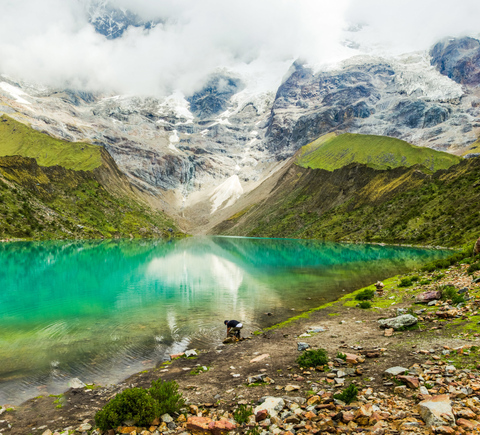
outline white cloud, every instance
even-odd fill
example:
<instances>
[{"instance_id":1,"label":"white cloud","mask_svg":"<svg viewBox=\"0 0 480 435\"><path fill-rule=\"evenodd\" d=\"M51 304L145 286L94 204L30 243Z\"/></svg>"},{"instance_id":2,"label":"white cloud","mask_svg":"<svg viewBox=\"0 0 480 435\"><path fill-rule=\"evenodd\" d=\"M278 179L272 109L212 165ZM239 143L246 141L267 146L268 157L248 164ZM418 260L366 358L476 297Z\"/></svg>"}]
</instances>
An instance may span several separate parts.
<instances>
[{"instance_id":1,"label":"white cloud","mask_svg":"<svg viewBox=\"0 0 480 435\"><path fill-rule=\"evenodd\" d=\"M226 0L110 0L116 7L129 9L145 20L159 18L163 22L149 32L131 26L119 39L109 40L94 31L87 18L85 5L88 0L3 0L0 21L0 72L54 86L144 94L166 94L177 88L188 94L198 88L207 75L217 68L224 67L263 78L275 87L293 60L300 58L315 64L337 61L355 53L339 44L346 36L358 39L365 48L374 47L397 52L426 48L441 37L449 35L477 34L479 29L475 21L480 11L479 1L465 0L456 3L454 12L450 0L389 0ZM349 23L367 23L363 30L354 34L345 31Z\"/></svg>"}]
</instances>

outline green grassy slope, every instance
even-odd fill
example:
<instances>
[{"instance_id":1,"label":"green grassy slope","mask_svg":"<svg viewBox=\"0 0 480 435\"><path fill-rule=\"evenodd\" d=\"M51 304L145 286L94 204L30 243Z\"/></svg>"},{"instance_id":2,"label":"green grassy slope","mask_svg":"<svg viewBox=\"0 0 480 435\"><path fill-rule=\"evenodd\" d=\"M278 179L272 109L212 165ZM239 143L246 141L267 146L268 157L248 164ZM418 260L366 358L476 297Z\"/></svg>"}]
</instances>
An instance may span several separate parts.
<instances>
[{"instance_id":1,"label":"green grassy slope","mask_svg":"<svg viewBox=\"0 0 480 435\"><path fill-rule=\"evenodd\" d=\"M459 246L480 236L480 213L478 207L480 200L480 157L463 161L447 170L426 174L417 167L376 170L360 164L354 164L332 171L305 169L292 164L266 199L235 215L213 229L212 234L270 237L314 238L337 241L361 241L426 245Z\"/></svg>"},{"instance_id":2,"label":"green grassy slope","mask_svg":"<svg viewBox=\"0 0 480 435\"><path fill-rule=\"evenodd\" d=\"M116 195L109 192L96 178L93 172L69 170L58 166L50 167L39 167L34 159L17 156L0 157L0 238L57 239L131 237L160 237L167 238L180 234L174 222L162 213L150 209L127 195Z\"/></svg>"},{"instance_id":3,"label":"green grassy slope","mask_svg":"<svg viewBox=\"0 0 480 435\"><path fill-rule=\"evenodd\" d=\"M305 146L301 150L297 159L297 164L305 168L324 169L330 171L338 169L351 163L363 163L372 168L380 169L395 168L401 166L411 166L419 164L432 171L448 168L460 162L461 158L450 154L423 147L418 147L398 139L382 136L365 135L348 133L339 135L330 133Z\"/></svg>"},{"instance_id":4,"label":"green grassy slope","mask_svg":"<svg viewBox=\"0 0 480 435\"><path fill-rule=\"evenodd\" d=\"M170 237L181 234L172 220L162 213L151 209L139 197L106 150L98 146L81 143L71 143L55 139L3 115L0 119L0 238L22 238L45 239L72 238L151 237Z\"/></svg>"},{"instance_id":5,"label":"green grassy slope","mask_svg":"<svg viewBox=\"0 0 480 435\"><path fill-rule=\"evenodd\" d=\"M102 164L101 150L100 146L83 143L76 143L68 142L53 138L46 134L37 131L5 115L0 118L0 156L10 156L17 155L34 158L40 166L51 166L58 165L68 169L90 171L98 167Z\"/></svg>"}]
</instances>

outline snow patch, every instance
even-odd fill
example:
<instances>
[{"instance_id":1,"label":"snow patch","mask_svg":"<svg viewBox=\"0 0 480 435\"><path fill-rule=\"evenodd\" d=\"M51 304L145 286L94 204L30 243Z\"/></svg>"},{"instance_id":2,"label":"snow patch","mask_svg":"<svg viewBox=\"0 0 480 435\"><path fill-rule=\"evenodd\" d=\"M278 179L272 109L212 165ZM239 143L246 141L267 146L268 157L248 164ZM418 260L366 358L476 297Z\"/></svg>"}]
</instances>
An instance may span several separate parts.
<instances>
[{"instance_id":1,"label":"snow patch","mask_svg":"<svg viewBox=\"0 0 480 435\"><path fill-rule=\"evenodd\" d=\"M169 137L169 149L170 149L177 152L179 151L174 144L179 143L180 139L178 135L178 134L177 130L173 130L171 135Z\"/></svg>"},{"instance_id":2,"label":"snow patch","mask_svg":"<svg viewBox=\"0 0 480 435\"><path fill-rule=\"evenodd\" d=\"M244 192L239 179L238 175L233 175L226 180L220 185L215 189L210 197L212 204L212 208L211 215L220 208L225 208L230 206L234 204L240 197Z\"/></svg>"},{"instance_id":3,"label":"snow patch","mask_svg":"<svg viewBox=\"0 0 480 435\"><path fill-rule=\"evenodd\" d=\"M159 113L167 115L172 114L177 118L182 118L187 120L184 124L189 124L193 123L194 115L190 112L189 107L190 105L181 91L176 91L171 95L164 100L164 102L159 105L158 109Z\"/></svg>"},{"instance_id":4,"label":"snow patch","mask_svg":"<svg viewBox=\"0 0 480 435\"><path fill-rule=\"evenodd\" d=\"M11 95L15 100L18 103L30 105L31 103L20 96L26 95L24 96L30 96L27 94L19 88L11 85L5 82L0 82L0 88Z\"/></svg>"}]
</instances>

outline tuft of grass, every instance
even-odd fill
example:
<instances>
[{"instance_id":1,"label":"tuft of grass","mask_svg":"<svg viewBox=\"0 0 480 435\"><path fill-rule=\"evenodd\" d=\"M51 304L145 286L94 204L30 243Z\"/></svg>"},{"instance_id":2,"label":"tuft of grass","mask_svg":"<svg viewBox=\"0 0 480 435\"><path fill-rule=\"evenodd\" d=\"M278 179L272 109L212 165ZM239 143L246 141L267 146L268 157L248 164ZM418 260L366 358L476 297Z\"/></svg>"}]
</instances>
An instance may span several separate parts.
<instances>
[{"instance_id":1,"label":"tuft of grass","mask_svg":"<svg viewBox=\"0 0 480 435\"><path fill-rule=\"evenodd\" d=\"M248 422L249 417L254 414L253 413L252 408L242 404L238 406L238 408L233 412L234 420L238 422L236 423L242 424Z\"/></svg>"},{"instance_id":2,"label":"tuft of grass","mask_svg":"<svg viewBox=\"0 0 480 435\"><path fill-rule=\"evenodd\" d=\"M325 349L320 348L316 350L307 350L302 353L296 360L300 367L305 368L313 367L322 366L328 363L328 355Z\"/></svg>"},{"instance_id":3,"label":"tuft of grass","mask_svg":"<svg viewBox=\"0 0 480 435\"><path fill-rule=\"evenodd\" d=\"M372 305L370 301L362 301L358 304L359 308L364 309L368 309L372 307Z\"/></svg>"},{"instance_id":4,"label":"tuft of grass","mask_svg":"<svg viewBox=\"0 0 480 435\"><path fill-rule=\"evenodd\" d=\"M351 384L340 393L334 395L334 398L342 401L348 405L349 404L356 400L358 394L358 390L356 386L353 384Z\"/></svg>"}]
</instances>

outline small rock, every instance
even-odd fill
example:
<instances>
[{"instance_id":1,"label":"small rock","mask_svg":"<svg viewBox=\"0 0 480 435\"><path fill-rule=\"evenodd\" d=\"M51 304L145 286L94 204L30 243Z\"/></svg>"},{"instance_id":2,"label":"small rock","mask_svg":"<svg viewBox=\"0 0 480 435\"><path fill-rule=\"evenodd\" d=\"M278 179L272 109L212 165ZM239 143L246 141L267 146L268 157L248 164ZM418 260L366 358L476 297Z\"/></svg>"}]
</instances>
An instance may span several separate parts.
<instances>
[{"instance_id":1,"label":"small rock","mask_svg":"<svg viewBox=\"0 0 480 435\"><path fill-rule=\"evenodd\" d=\"M386 370L385 369L385 373L391 375L391 376L395 376L400 375L409 370L403 367L397 366L396 367L392 367Z\"/></svg>"},{"instance_id":2,"label":"small rock","mask_svg":"<svg viewBox=\"0 0 480 435\"><path fill-rule=\"evenodd\" d=\"M395 330L403 329L403 328L415 325L419 321L416 317L410 314L406 314L392 318L386 319L382 319L378 320L380 327L384 329L388 328L392 328Z\"/></svg>"},{"instance_id":3,"label":"small rock","mask_svg":"<svg viewBox=\"0 0 480 435\"><path fill-rule=\"evenodd\" d=\"M73 378L67 384L69 388L77 389L78 388L84 388L85 386L85 385L81 380L77 378Z\"/></svg>"},{"instance_id":4,"label":"small rock","mask_svg":"<svg viewBox=\"0 0 480 435\"><path fill-rule=\"evenodd\" d=\"M251 376L248 377L247 380L249 384L259 382L263 382L265 377L268 375L266 373L262 373L257 375Z\"/></svg>"},{"instance_id":5,"label":"small rock","mask_svg":"<svg viewBox=\"0 0 480 435\"><path fill-rule=\"evenodd\" d=\"M76 429L79 432L83 432L88 431L92 429L92 426L90 424L86 423L82 424Z\"/></svg>"},{"instance_id":6,"label":"small rock","mask_svg":"<svg viewBox=\"0 0 480 435\"><path fill-rule=\"evenodd\" d=\"M258 362L264 359L269 357L269 354L263 354L261 355L260 355L256 357L251 360L250 359L250 363L253 363Z\"/></svg>"},{"instance_id":7,"label":"small rock","mask_svg":"<svg viewBox=\"0 0 480 435\"><path fill-rule=\"evenodd\" d=\"M282 410L285 405L284 399L270 396L267 396L263 402L258 406L254 410L255 415L262 410L266 410L270 416L277 416L278 412Z\"/></svg>"},{"instance_id":8,"label":"small rock","mask_svg":"<svg viewBox=\"0 0 480 435\"><path fill-rule=\"evenodd\" d=\"M297 345L297 350L299 351L303 351L307 350L310 346L308 343L302 342L298 342Z\"/></svg>"},{"instance_id":9,"label":"small rock","mask_svg":"<svg viewBox=\"0 0 480 435\"><path fill-rule=\"evenodd\" d=\"M290 385L292 384L285 386L285 391L289 392L291 391L295 391L300 389L300 386L296 385Z\"/></svg>"},{"instance_id":10,"label":"small rock","mask_svg":"<svg viewBox=\"0 0 480 435\"><path fill-rule=\"evenodd\" d=\"M163 415L162 414L161 419L162 421L168 424L168 423L173 422L173 418L167 413Z\"/></svg>"},{"instance_id":11,"label":"small rock","mask_svg":"<svg viewBox=\"0 0 480 435\"><path fill-rule=\"evenodd\" d=\"M196 356L198 355L196 351L192 349L190 350L186 350L185 352L185 356L188 357Z\"/></svg>"}]
</instances>

